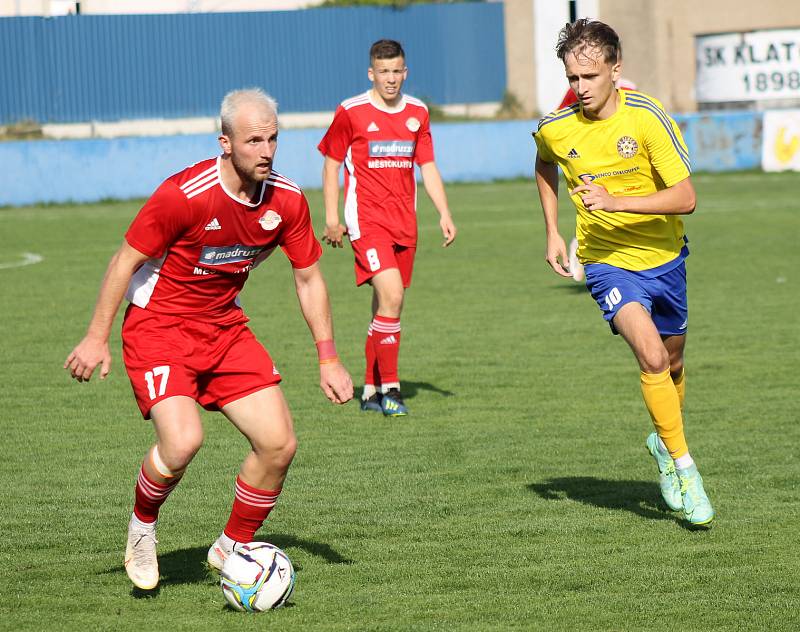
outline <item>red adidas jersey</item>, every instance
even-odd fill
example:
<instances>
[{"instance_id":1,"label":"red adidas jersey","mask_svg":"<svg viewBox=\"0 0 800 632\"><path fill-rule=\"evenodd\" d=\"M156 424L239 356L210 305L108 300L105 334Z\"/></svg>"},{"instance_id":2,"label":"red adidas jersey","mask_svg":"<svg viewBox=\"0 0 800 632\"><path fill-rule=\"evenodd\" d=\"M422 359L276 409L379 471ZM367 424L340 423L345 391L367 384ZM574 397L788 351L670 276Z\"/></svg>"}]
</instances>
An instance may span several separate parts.
<instances>
[{"instance_id":1,"label":"red adidas jersey","mask_svg":"<svg viewBox=\"0 0 800 632\"><path fill-rule=\"evenodd\" d=\"M200 162L168 178L156 191L136 216L124 237L132 247L151 257L133 276L125 297L133 304L152 311L227 325L248 321L236 299L251 271L280 245L294 268L305 268L315 263L321 255L321 248L313 233L308 204L299 187L290 180L274 172L262 183L257 203L250 203L239 199L225 189L220 176L220 157Z\"/></svg>"},{"instance_id":2,"label":"red adidas jersey","mask_svg":"<svg viewBox=\"0 0 800 632\"><path fill-rule=\"evenodd\" d=\"M333 122L317 148L322 154L345 164L345 219L350 240L356 240L374 224L389 231L400 245L412 246L416 244L417 233L416 212L416 183L414 162L421 165L434 160L434 155L428 111L423 102L405 94L397 111L388 111L373 104L367 92L342 102L336 111Z\"/></svg>"}]
</instances>

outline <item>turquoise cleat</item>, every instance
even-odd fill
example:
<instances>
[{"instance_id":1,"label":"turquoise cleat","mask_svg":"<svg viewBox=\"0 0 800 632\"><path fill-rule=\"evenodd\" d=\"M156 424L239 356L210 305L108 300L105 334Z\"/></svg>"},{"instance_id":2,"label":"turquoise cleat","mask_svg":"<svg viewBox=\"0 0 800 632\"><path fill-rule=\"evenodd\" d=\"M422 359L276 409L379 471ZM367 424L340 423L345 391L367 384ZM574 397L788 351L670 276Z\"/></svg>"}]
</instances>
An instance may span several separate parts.
<instances>
[{"instance_id":1,"label":"turquoise cleat","mask_svg":"<svg viewBox=\"0 0 800 632\"><path fill-rule=\"evenodd\" d=\"M647 437L646 446L650 454L656 461L659 472L659 485L662 496L666 504L671 510L676 511L682 510L684 505L682 498L680 482L675 469L674 462L670 455L661 451L658 441L658 436L655 431Z\"/></svg>"},{"instance_id":2,"label":"turquoise cleat","mask_svg":"<svg viewBox=\"0 0 800 632\"><path fill-rule=\"evenodd\" d=\"M399 390L391 387L388 392L384 393L381 402L382 411L385 416L394 417L404 416L408 415L408 409L404 404L402 396Z\"/></svg>"},{"instance_id":3,"label":"turquoise cleat","mask_svg":"<svg viewBox=\"0 0 800 632\"><path fill-rule=\"evenodd\" d=\"M703 487L703 480L694 463L689 468L676 470L680 481L681 494L683 501L683 513L685 518L690 524L698 526L708 525L713 520L715 513Z\"/></svg>"}]
</instances>

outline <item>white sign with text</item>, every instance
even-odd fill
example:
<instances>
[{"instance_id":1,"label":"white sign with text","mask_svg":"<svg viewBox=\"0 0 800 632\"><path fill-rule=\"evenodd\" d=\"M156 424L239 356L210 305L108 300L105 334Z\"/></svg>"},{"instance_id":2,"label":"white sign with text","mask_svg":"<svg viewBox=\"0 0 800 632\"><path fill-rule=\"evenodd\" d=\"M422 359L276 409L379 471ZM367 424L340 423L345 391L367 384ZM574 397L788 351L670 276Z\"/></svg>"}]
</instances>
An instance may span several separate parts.
<instances>
[{"instance_id":1,"label":"white sign with text","mask_svg":"<svg viewBox=\"0 0 800 632\"><path fill-rule=\"evenodd\" d=\"M702 36L696 38L697 75L695 87L697 102L757 101L777 99L800 98L800 29L781 29Z\"/></svg>"}]
</instances>

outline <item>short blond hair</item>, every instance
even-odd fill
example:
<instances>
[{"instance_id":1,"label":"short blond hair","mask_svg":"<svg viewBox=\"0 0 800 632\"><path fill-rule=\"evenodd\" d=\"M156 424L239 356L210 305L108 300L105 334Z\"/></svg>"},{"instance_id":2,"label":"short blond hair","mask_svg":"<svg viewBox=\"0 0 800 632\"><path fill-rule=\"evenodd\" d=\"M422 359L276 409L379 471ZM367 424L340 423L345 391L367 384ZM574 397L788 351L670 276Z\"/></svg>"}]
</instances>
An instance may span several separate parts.
<instances>
[{"instance_id":1,"label":"short blond hair","mask_svg":"<svg viewBox=\"0 0 800 632\"><path fill-rule=\"evenodd\" d=\"M223 135L231 136L233 131L233 120L241 105L247 103L252 103L262 105L273 115L277 118L278 108L277 102L273 97L266 93L260 88L248 88L246 89L240 89L228 92L223 99L220 109L221 130Z\"/></svg>"}]
</instances>

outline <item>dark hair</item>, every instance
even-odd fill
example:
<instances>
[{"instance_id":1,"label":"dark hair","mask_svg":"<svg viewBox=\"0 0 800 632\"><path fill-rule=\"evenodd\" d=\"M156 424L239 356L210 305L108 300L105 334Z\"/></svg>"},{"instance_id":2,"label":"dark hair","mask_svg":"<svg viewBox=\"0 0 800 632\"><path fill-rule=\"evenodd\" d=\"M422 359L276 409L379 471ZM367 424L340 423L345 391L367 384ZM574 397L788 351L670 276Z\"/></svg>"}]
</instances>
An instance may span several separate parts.
<instances>
[{"instance_id":1,"label":"dark hair","mask_svg":"<svg viewBox=\"0 0 800 632\"><path fill-rule=\"evenodd\" d=\"M556 52L559 59L563 62L570 52L584 52L588 48L600 48L606 62L615 65L621 58L621 45L618 34L609 26L603 22L582 18L566 25L561 29L556 46Z\"/></svg>"},{"instance_id":2,"label":"dark hair","mask_svg":"<svg viewBox=\"0 0 800 632\"><path fill-rule=\"evenodd\" d=\"M401 44L395 40L383 39L375 42L370 49L370 65L374 60L381 59L393 59L399 57L405 58L405 54Z\"/></svg>"}]
</instances>

